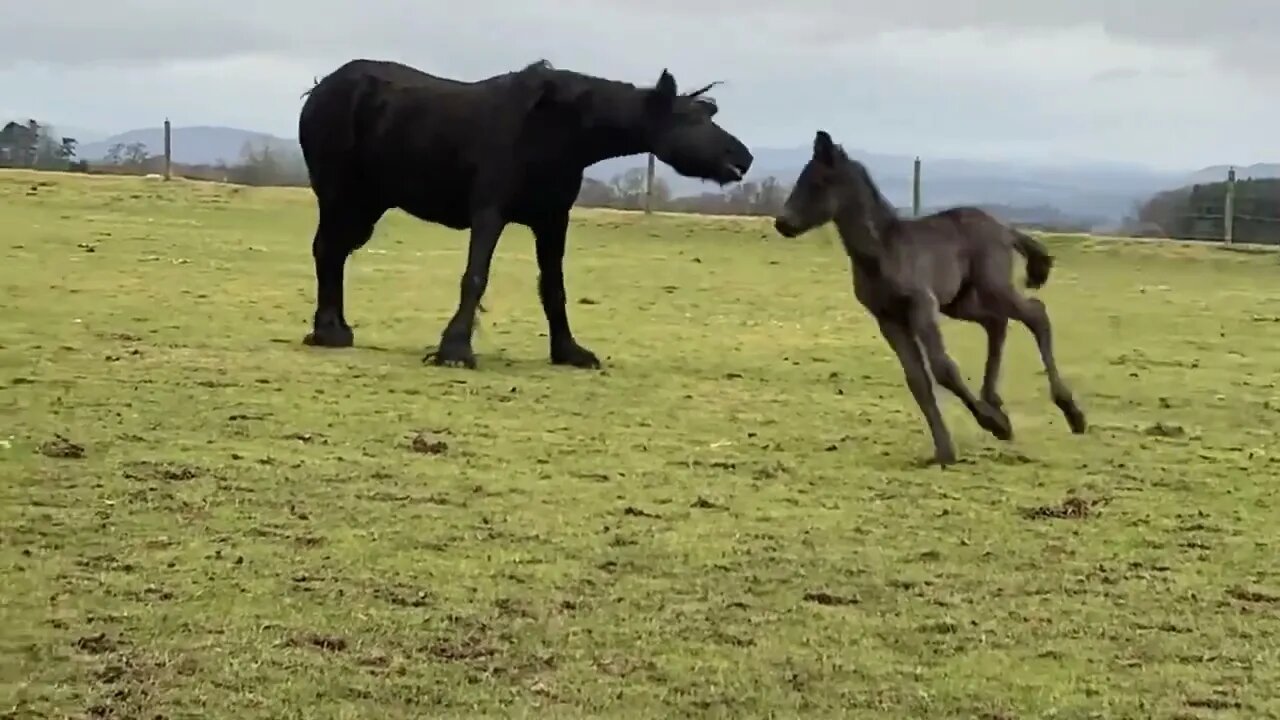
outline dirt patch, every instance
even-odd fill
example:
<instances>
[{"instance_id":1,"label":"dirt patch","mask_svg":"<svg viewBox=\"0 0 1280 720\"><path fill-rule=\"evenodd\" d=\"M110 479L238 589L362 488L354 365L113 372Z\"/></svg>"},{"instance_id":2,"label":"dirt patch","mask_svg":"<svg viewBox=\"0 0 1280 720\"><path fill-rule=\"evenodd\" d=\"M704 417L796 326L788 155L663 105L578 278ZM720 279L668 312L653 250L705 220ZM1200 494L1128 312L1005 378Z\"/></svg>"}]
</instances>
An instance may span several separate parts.
<instances>
[{"instance_id":1,"label":"dirt patch","mask_svg":"<svg viewBox=\"0 0 1280 720\"><path fill-rule=\"evenodd\" d=\"M41 443L38 447L38 452L46 457L60 459L84 459L87 454L86 448L82 445L74 442L59 434L52 439Z\"/></svg>"},{"instance_id":2,"label":"dirt patch","mask_svg":"<svg viewBox=\"0 0 1280 720\"><path fill-rule=\"evenodd\" d=\"M395 585L391 586L381 586L374 589L372 595L378 599L398 607L415 608L426 607L432 605L432 598L428 591L404 585Z\"/></svg>"},{"instance_id":3,"label":"dirt patch","mask_svg":"<svg viewBox=\"0 0 1280 720\"><path fill-rule=\"evenodd\" d=\"M1100 507L1107 503L1107 499L1097 498L1090 499L1072 495L1057 504L1023 508L1019 511L1025 519L1084 519L1095 515Z\"/></svg>"},{"instance_id":4,"label":"dirt patch","mask_svg":"<svg viewBox=\"0 0 1280 720\"><path fill-rule=\"evenodd\" d=\"M862 601L857 596L839 595L823 591L815 591L813 592L807 592L803 595L803 599L807 602L815 603L819 605L832 607L839 606L850 606L859 604Z\"/></svg>"},{"instance_id":5,"label":"dirt patch","mask_svg":"<svg viewBox=\"0 0 1280 720\"><path fill-rule=\"evenodd\" d=\"M92 635L84 636L76 640L73 644L77 649L88 654L95 655L101 655L114 652L120 648L122 644L117 640L108 636L106 633L99 633Z\"/></svg>"},{"instance_id":6,"label":"dirt patch","mask_svg":"<svg viewBox=\"0 0 1280 720\"><path fill-rule=\"evenodd\" d=\"M449 450L449 444L446 438L440 433L423 431L415 434L410 441L410 448L415 452L424 454L437 455L443 454Z\"/></svg>"},{"instance_id":7,"label":"dirt patch","mask_svg":"<svg viewBox=\"0 0 1280 720\"><path fill-rule=\"evenodd\" d=\"M203 469L190 465L178 462L145 460L130 463L124 466L122 473L125 478L138 481L147 482L161 481L172 482L190 481L204 474Z\"/></svg>"},{"instance_id":8,"label":"dirt patch","mask_svg":"<svg viewBox=\"0 0 1280 720\"><path fill-rule=\"evenodd\" d=\"M1273 592L1257 588L1253 588L1242 586L1235 586L1228 589L1227 593L1229 597L1243 602L1267 604L1280 604L1280 593Z\"/></svg>"},{"instance_id":9,"label":"dirt patch","mask_svg":"<svg viewBox=\"0 0 1280 720\"><path fill-rule=\"evenodd\" d=\"M1154 437L1161 437L1175 439L1186 437L1186 430L1180 425L1162 422L1157 422L1145 429L1144 433L1149 436Z\"/></svg>"},{"instance_id":10,"label":"dirt patch","mask_svg":"<svg viewBox=\"0 0 1280 720\"><path fill-rule=\"evenodd\" d=\"M1185 705L1192 708L1219 711L1243 709L1243 705L1240 701L1223 694L1215 693L1216 694L1206 696L1189 698L1185 701Z\"/></svg>"},{"instance_id":11,"label":"dirt patch","mask_svg":"<svg viewBox=\"0 0 1280 720\"><path fill-rule=\"evenodd\" d=\"M345 652L349 646L347 640L338 636L309 633L304 635L293 638L286 642L289 647L308 648L334 653Z\"/></svg>"}]
</instances>

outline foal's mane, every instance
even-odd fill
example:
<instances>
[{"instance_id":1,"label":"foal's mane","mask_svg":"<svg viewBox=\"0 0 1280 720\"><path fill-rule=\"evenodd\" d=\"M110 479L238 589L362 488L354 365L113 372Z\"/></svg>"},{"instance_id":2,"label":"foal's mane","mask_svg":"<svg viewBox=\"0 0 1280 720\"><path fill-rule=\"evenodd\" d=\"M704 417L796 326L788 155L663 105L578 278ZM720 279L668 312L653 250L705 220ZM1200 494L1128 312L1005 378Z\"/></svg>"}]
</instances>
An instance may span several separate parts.
<instances>
[{"instance_id":1,"label":"foal's mane","mask_svg":"<svg viewBox=\"0 0 1280 720\"><path fill-rule=\"evenodd\" d=\"M864 202L869 204L866 211L879 213L888 220L895 222L900 218L895 206L887 200L868 170L862 162L851 157L845 150L842 145L837 145L837 161L844 164L849 173L852 180L858 185Z\"/></svg>"}]
</instances>

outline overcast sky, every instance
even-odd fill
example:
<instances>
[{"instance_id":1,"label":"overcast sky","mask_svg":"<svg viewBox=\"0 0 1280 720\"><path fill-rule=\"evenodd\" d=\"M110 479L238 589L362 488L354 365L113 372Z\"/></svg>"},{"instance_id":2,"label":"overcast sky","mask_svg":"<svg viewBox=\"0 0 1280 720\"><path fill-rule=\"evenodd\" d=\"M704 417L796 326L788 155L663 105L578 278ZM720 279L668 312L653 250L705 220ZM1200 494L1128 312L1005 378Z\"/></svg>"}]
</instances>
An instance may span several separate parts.
<instances>
[{"instance_id":1,"label":"overcast sky","mask_svg":"<svg viewBox=\"0 0 1280 720\"><path fill-rule=\"evenodd\" d=\"M392 59L463 79L480 79L544 57L559 66L649 85L666 66L685 88L719 79L728 84L716 90L723 124L754 146L807 145L817 127L827 129L849 148L950 157L1051 160L1099 159L1174 168L1280 159L1280 0L643 0L283 0L60 0L25 4L21 13L8 13L0 51L0 113L110 132L156 125L167 115L178 125L221 124L294 137L301 93L318 77L353 56Z\"/></svg>"}]
</instances>

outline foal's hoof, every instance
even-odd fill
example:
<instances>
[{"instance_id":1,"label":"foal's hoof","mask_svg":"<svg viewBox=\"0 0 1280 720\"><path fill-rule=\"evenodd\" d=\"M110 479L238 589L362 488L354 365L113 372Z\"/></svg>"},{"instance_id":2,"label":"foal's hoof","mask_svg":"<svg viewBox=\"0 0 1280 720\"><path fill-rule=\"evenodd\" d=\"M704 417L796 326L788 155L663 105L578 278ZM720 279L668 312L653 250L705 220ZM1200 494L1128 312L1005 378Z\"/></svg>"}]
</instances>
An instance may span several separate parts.
<instances>
[{"instance_id":1,"label":"foal's hoof","mask_svg":"<svg viewBox=\"0 0 1280 720\"><path fill-rule=\"evenodd\" d=\"M455 367L476 370L477 364L473 351L468 347L462 347L443 345L439 348L427 352L422 359L423 363L446 367Z\"/></svg>"},{"instance_id":2,"label":"foal's hoof","mask_svg":"<svg viewBox=\"0 0 1280 720\"><path fill-rule=\"evenodd\" d=\"M1082 411L1072 403L1061 408L1073 434L1084 434L1087 430L1087 421Z\"/></svg>"},{"instance_id":3,"label":"foal's hoof","mask_svg":"<svg viewBox=\"0 0 1280 720\"><path fill-rule=\"evenodd\" d=\"M568 366L585 369L600 369L602 364L595 354L577 344L573 344L551 349L551 364Z\"/></svg>"},{"instance_id":4,"label":"foal's hoof","mask_svg":"<svg viewBox=\"0 0 1280 720\"><path fill-rule=\"evenodd\" d=\"M304 345L315 347L344 348L354 346L354 334L350 328L340 327L322 327L315 329L304 337L302 341Z\"/></svg>"},{"instance_id":5,"label":"foal's hoof","mask_svg":"<svg viewBox=\"0 0 1280 720\"><path fill-rule=\"evenodd\" d=\"M998 439L1004 441L1010 441L1013 437L1013 431L1010 420L1003 410L985 403L979 409L976 419L981 427L989 432Z\"/></svg>"}]
</instances>

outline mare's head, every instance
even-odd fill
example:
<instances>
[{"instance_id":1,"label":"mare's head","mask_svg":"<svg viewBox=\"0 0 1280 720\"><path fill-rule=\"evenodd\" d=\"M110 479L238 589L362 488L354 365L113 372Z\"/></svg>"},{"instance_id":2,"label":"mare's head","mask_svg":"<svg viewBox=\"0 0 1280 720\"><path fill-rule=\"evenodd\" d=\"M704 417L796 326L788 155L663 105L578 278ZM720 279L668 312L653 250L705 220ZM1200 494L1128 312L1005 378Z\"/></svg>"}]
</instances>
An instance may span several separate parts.
<instances>
[{"instance_id":1,"label":"mare's head","mask_svg":"<svg viewBox=\"0 0 1280 720\"><path fill-rule=\"evenodd\" d=\"M841 147L837 146L827 132L820 130L815 135L812 156L801 171L780 213L775 219L775 230L784 237L793 238L833 220L842 199L848 197L859 197L862 193L848 193L849 188L856 188L858 168Z\"/></svg>"},{"instance_id":2,"label":"mare's head","mask_svg":"<svg viewBox=\"0 0 1280 720\"><path fill-rule=\"evenodd\" d=\"M715 83L686 94L678 93L675 78L665 68L656 85L643 91L641 129L646 145L653 154L681 175L713 181L723 186L741 180L752 165L753 155L740 140L713 121L718 109L714 100L704 95Z\"/></svg>"}]
</instances>

